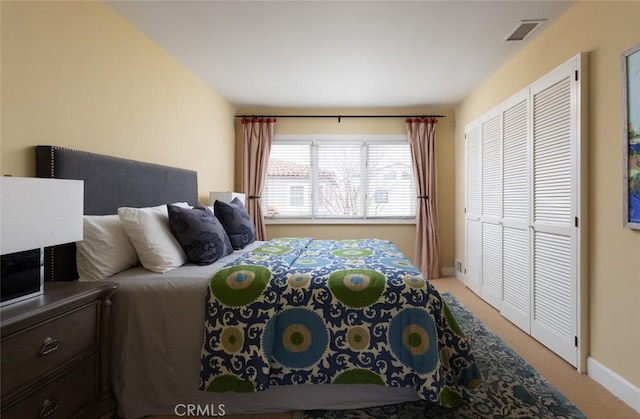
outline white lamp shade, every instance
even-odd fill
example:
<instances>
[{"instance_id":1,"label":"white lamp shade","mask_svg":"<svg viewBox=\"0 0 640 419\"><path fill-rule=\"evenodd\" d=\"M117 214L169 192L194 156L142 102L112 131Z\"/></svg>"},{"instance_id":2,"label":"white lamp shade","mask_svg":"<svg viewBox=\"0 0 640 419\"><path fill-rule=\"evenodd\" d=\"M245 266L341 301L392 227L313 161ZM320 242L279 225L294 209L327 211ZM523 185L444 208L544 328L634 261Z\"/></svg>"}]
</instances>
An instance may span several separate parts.
<instances>
[{"instance_id":1,"label":"white lamp shade","mask_svg":"<svg viewBox=\"0 0 640 419\"><path fill-rule=\"evenodd\" d=\"M83 196L84 188L83 181L79 180L9 177L2 177L0 185L1 208L0 255L83 240Z\"/></svg>"},{"instance_id":2,"label":"white lamp shade","mask_svg":"<svg viewBox=\"0 0 640 419\"><path fill-rule=\"evenodd\" d=\"M210 192L210 202L212 207L217 199L223 202L230 203L234 198L238 197L244 206L245 202L245 193L229 192Z\"/></svg>"}]
</instances>

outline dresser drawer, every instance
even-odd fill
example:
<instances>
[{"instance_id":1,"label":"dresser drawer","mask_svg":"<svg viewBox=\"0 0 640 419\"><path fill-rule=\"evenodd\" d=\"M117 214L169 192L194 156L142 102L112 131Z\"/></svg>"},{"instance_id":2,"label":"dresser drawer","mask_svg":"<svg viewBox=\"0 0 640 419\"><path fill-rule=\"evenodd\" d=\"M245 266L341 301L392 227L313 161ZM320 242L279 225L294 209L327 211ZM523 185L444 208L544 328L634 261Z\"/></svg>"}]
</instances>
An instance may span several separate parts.
<instances>
[{"instance_id":1,"label":"dresser drawer","mask_svg":"<svg viewBox=\"0 0 640 419\"><path fill-rule=\"evenodd\" d=\"M83 353L89 353L97 349L97 315L98 303L92 303L33 327L8 336L2 340L1 365L1 392L3 398L24 385L33 385L34 379L43 376Z\"/></svg>"},{"instance_id":2,"label":"dresser drawer","mask_svg":"<svg viewBox=\"0 0 640 419\"><path fill-rule=\"evenodd\" d=\"M81 410L98 397L97 378L97 367L98 359L96 355L92 355L80 364L55 380L46 384L15 404L2 411L1 415L3 419L23 419L48 418L52 419L59 418L69 418L77 416Z\"/></svg>"}]
</instances>

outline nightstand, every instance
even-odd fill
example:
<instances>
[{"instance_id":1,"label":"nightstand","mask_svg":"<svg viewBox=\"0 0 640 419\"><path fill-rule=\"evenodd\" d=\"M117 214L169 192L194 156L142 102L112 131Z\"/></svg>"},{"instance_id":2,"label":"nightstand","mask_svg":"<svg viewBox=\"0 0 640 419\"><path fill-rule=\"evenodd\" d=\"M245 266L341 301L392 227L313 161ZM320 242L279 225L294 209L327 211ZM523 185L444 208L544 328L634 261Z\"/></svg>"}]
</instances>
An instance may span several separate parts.
<instances>
[{"instance_id":1,"label":"nightstand","mask_svg":"<svg viewBox=\"0 0 640 419\"><path fill-rule=\"evenodd\" d=\"M109 373L109 347L111 296L117 287L114 283L105 282L85 283L75 282L50 282L45 284L44 295L3 307L0 311L0 333L1 357L0 374L2 407L0 415L3 419L16 418L59 418L80 417L85 418L100 417L112 414L115 409L115 401L112 395Z\"/></svg>"}]
</instances>

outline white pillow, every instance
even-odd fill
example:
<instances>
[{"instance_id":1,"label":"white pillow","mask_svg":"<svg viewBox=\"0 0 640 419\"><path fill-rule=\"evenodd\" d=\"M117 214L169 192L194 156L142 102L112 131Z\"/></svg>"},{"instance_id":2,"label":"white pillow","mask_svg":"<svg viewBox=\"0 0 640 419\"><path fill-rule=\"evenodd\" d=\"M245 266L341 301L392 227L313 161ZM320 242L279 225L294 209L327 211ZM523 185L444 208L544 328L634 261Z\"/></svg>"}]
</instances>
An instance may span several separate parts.
<instances>
[{"instance_id":1,"label":"white pillow","mask_svg":"<svg viewBox=\"0 0 640 419\"><path fill-rule=\"evenodd\" d=\"M117 210L124 229L131 240L142 265L149 270L160 273L165 273L186 263L187 258L181 246L170 230L167 205L155 206L157 207L140 208L122 207ZM180 206L189 207L187 203L175 203Z\"/></svg>"},{"instance_id":2,"label":"white pillow","mask_svg":"<svg viewBox=\"0 0 640 419\"><path fill-rule=\"evenodd\" d=\"M83 216L83 240L76 243L76 261L80 281L96 281L104 279L138 264L138 257L135 249L124 229L118 215L108 215L104 216Z\"/></svg>"}]
</instances>

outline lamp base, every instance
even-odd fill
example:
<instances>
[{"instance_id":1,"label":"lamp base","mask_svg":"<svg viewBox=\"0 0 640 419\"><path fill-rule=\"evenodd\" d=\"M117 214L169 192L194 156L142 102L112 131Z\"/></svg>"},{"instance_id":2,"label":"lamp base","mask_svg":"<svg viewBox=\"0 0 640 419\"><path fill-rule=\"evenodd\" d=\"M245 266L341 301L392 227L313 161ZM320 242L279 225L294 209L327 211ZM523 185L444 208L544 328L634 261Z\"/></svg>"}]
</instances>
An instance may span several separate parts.
<instances>
[{"instance_id":1,"label":"lamp base","mask_svg":"<svg viewBox=\"0 0 640 419\"><path fill-rule=\"evenodd\" d=\"M0 287L0 307L15 303L44 294L44 256L43 249L39 248L0 256L1 264Z\"/></svg>"}]
</instances>

